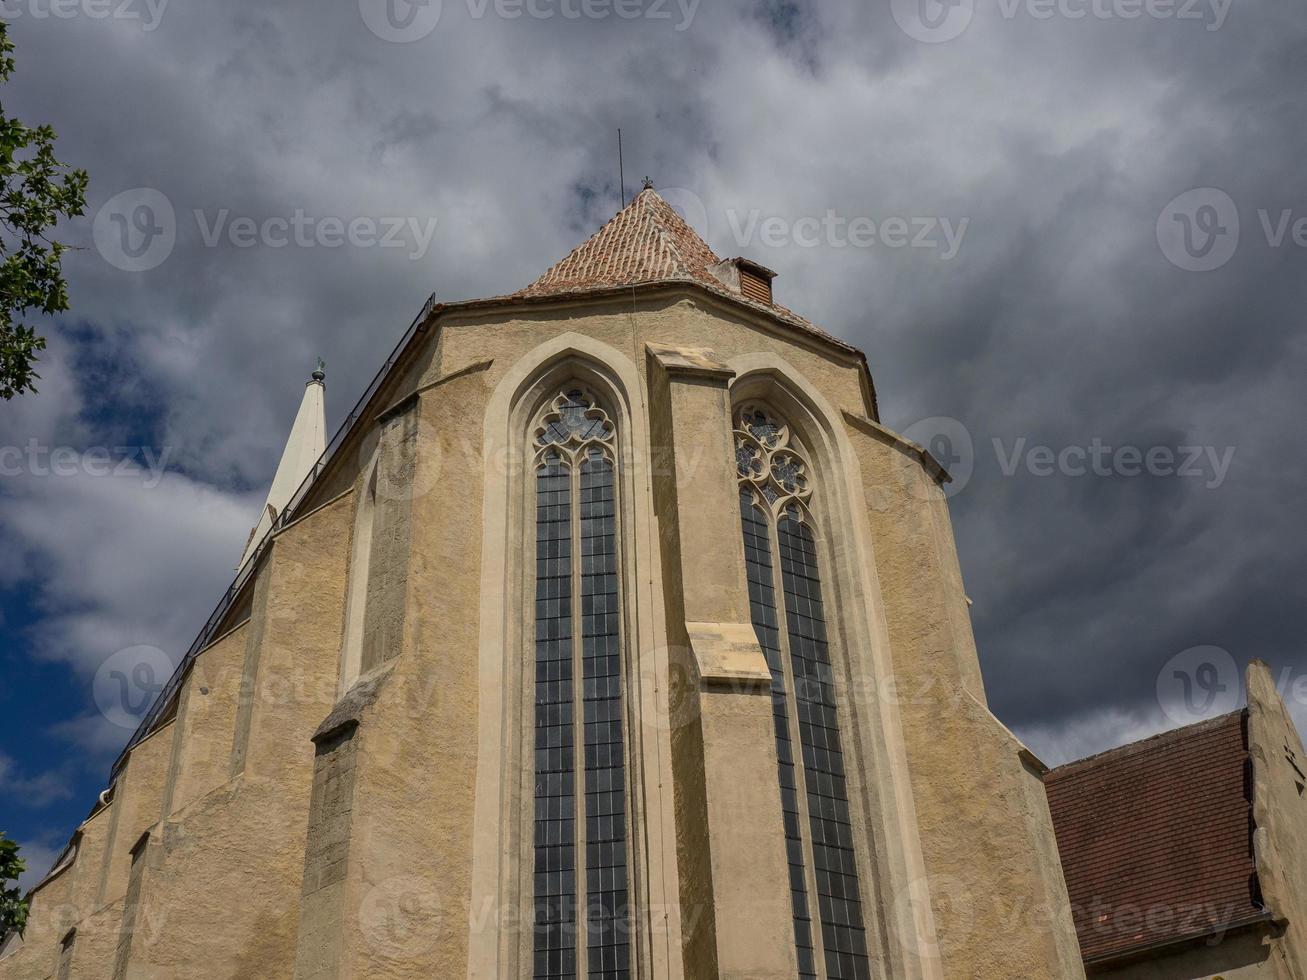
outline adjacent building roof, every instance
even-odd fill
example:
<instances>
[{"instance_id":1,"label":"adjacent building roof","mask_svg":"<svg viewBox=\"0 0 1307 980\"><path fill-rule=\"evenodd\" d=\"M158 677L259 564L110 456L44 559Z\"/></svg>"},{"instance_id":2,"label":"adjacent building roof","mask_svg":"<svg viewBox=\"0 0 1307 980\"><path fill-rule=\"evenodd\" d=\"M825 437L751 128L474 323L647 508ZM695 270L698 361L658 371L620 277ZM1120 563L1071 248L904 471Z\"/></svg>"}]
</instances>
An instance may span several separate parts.
<instances>
[{"instance_id":1,"label":"adjacent building roof","mask_svg":"<svg viewBox=\"0 0 1307 980\"><path fill-rule=\"evenodd\" d=\"M1048 772L1045 782L1082 953L1087 964L1122 958L1162 945L1193 939L1265 918L1258 897L1252 842L1250 770L1244 710L1096 755Z\"/></svg>"}]
</instances>

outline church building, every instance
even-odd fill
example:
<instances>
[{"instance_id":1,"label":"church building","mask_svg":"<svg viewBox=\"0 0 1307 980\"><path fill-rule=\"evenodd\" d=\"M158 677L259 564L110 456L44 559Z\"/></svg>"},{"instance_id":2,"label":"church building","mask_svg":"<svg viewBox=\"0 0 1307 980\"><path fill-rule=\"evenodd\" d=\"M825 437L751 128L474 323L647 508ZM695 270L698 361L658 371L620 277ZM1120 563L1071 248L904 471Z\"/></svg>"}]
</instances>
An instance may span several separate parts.
<instances>
[{"instance_id":1,"label":"church building","mask_svg":"<svg viewBox=\"0 0 1307 980\"><path fill-rule=\"evenodd\" d=\"M989 711L938 461L882 424L866 356L777 302L773 272L747 258L722 259L649 187L592 237L524 290L484 300L427 304L333 439L323 428L324 372L316 371L235 578L49 875L33 890L30 927L0 949L0 980L872 980L1257 977L1307 980L1306 754L1262 666L1249 673L1249 709L1190 734L1051 772ZM1155 929L1111 903L1180 901L1229 903L1234 919L1198 916ZM1142 838L1122 816L1138 799L1167 818Z\"/></svg>"}]
</instances>

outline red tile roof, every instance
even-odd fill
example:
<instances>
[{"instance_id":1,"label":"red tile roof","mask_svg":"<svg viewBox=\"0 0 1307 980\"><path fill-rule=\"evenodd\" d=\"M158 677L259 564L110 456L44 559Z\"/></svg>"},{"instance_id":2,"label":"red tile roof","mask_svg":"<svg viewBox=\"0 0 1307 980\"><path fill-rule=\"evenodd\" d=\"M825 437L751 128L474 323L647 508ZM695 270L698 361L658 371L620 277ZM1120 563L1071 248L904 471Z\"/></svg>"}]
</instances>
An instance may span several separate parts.
<instances>
[{"instance_id":1,"label":"red tile roof","mask_svg":"<svg viewBox=\"0 0 1307 980\"><path fill-rule=\"evenodd\" d=\"M646 189L596 233L518 295L541 295L669 280L688 279L719 288L724 284L708 270L721 261L685 220L652 189Z\"/></svg>"},{"instance_id":2,"label":"red tile roof","mask_svg":"<svg viewBox=\"0 0 1307 980\"><path fill-rule=\"evenodd\" d=\"M862 353L782 305L758 301L730 288L710 270L722 261L698 234L653 188L647 188L589 239L527 287L506 298L513 300L534 300L575 295L636 286L683 282L693 283L730 300L764 312L777 319L853 353Z\"/></svg>"},{"instance_id":3,"label":"red tile roof","mask_svg":"<svg viewBox=\"0 0 1307 980\"><path fill-rule=\"evenodd\" d=\"M1086 963L1114 959L1161 944L1185 941L1263 917L1255 899L1255 869L1251 841L1252 826L1244 711L1153 737L1050 771L1045 782L1082 953Z\"/></svg>"}]
</instances>

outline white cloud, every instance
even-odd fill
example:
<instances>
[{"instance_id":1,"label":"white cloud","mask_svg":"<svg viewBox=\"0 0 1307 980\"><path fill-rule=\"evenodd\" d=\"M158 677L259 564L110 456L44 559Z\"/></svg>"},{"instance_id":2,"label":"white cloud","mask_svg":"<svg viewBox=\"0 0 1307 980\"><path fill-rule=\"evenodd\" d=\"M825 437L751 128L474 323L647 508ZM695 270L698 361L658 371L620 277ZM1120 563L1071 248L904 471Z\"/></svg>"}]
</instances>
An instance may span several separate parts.
<instances>
[{"instance_id":1,"label":"white cloud","mask_svg":"<svg viewBox=\"0 0 1307 980\"><path fill-rule=\"evenodd\" d=\"M28 472L4 477L4 523L0 530L0 548L22 559L14 563L34 589L42 619L29 633L28 648L35 657L69 663L87 686L88 715L56 724L56 733L99 755L120 746L125 733L96 716L87 681L101 663L118 650L139 645L157 647L177 661L229 581L258 505L255 494L226 493L177 473L155 474L134 465L115 475L101 475L100 460L69 453L66 475L56 475L46 461L39 466L41 475Z\"/></svg>"},{"instance_id":2,"label":"white cloud","mask_svg":"<svg viewBox=\"0 0 1307 980\"><path fill-rule=\"evenodd\" d=\"M70 798L72 794L72 781L65 772L55 769L47 770L30 777L25 777L19 773L13 759L0 752L0 798L6 798L9 805L31 808L40 808L56 801Z\"/></svg>"}]
</instances>

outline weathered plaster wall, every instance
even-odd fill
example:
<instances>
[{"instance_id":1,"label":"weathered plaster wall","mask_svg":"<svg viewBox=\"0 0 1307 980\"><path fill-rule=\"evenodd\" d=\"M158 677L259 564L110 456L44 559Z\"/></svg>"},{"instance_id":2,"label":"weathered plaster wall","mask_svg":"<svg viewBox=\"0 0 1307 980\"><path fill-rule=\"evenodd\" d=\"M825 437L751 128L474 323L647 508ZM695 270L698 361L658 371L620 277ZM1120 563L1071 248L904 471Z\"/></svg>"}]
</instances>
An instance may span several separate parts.
<instances>
[{"instance_id":1,"label":"weathered plaster wall","mask_svg":"<svg viewBox=\"0 0 1307 980\"><path fill-rule=\"evenodd\" d=\"M497 929L501 910L468 907L477 719L476 651L481 516L480 441L465 436L479 431L486 395L484 374L473 371L443 381L397 408L381 444L379 463L387 475L378 488L377 521L370 577L385 577L385 595L367 604L368 634L385 638L385 654L365 655L363 676L342 701L351 724L347 732L326 735L318 744L318 789L315 797L297 977L453 977L467 973L468 929ZM322 937L340 936L324 946Z\"/></svg>"},{"instance_id":2,"label":"weathered plaster wall","mask_svg":"<svg viewBox=\"0 0 1307 980\"><path fill-rule=\"evenodd\" d=\"M897 700L902 721L935 921L935 938L946 976L999 978L1074 977L1083 975L1064 885L1052 843L1051 819L1043 792L1033 792L1018 742L987 710L944 494L913 453L875 426L850 422L850 433L861 467L868 515L872 526L894 666Z\"/></svg>"},{"instance_id":3,"label":"weathered plaster wall","mask_svg":"<svg viewBox=\"0 0 1307 980\"><path fill-rule=\"evenodd\" d=\"M855 357L841 355L791 331L767 326L767 320L689 295L671 295L634 301L607 301L568 308L544 308L526 313L479 318L462 315L442 325L439 349L425 375L416 383L425 384L439 376L493 358L492 378L502 375L516 360L550 336L565 330L582 333L621 351L646 374L645 344L658 343L684 347L709 347L725 362L740 354L765 351L782 355L816 383L834 405L864 414L869 410L861 390L861 370Z\"/></svg>"},{"instance_id":4,"label":"weathered plaster wall","mask_svg":"<svg viewBox=\"0 0 1307 980\"><path fill-rule=\"evenodd\" d=\"M112 804L87 823L79 862L65 874L78 927L72 976L108 977L123 931L131 847L153 826L138 868L123 973L144 978L499 978L469 951L488 934L493 946L520 941L526 926L520 906L473 904L473 842L488 835L476 824L478 772L514 764L520 717L507 717L492 744L481 749L483 565L495 565L504 590L525 590L526 573L511 578L504 554L482 555L484 528L511 516L485 513L486 478L511 481L516 458L488 466L485 420L489 398L524 355L569 330L621 351L633 366L631 440L670 444L651 386L646 343L712 348L722 360L763 351L793 364L837 410L863 417L870 412L859 361L698 297L670 295L445 323L386 388L386 419L354 442L330 480L341 495L278 534L250 594L251 621L209 647L191 670L173 724L137 747ZM1061 920L1040 921L1040 903L1064 902L1042 793L1013 739L987 712L945 505L921 464L852 423L847 431L875 551L914 796L903 803L920 824L943 964L913 963L895 976L1076 977ZM689 637L681 568L667 558L680 513L697 513L669 487L653 492L657 468L647 456L633 458L632 493L649 495L649 527L631 526L649 542L645 565L623 565L656 621L640 621L632 674L654 686L631 751L649 769L639 805L670 812L668 835L641 837L632 868L671 871L663 935L641 937L658 977L712 977L720 974L710 826L748 831L752 817L723 796L710 822L709 783L730 778L730 753L774 754L767 709L703 714L696 695L667 707L699 674ZM359 681L338 701L346 586L358 500L376 446L381 467ZM504 795L482 812L501 857L522 852L520 775L509 772ZM58 968L57 929L50 929L40 959L26 947L0 963L3 980ZM684 540L721 536L712 556L743 559L734 523L695 528ZM677 465L705 465L702 453L722 454L721 438L700 447L685 439ZM723 602L709 620L748 622L747 604ZM312 743L324 720L342 712L349 723ZM723 742L716 764L706 765L704 731ZM705 576L692 598L702 607L720 576ZM737 942L730 950L740 963L767 946ZM868 841L865 852L885 857L894 841ZM889 936L895 947L915 945L915 937Z\"/></svg>"},{"instance_id":5,"label":"weathered plaster wall","mask_svg":"<svg viewBox=\"0 0 1307 980\"><path fill-rule=\"evenodd\" d=\"M172 747L173 722L156 731L133 748L115 787L113 803L110 809L111 835L105 851L98 900L102 904L120 899L125 895L129 884L132 853L141 836L160 818L163 790L167 777Z\"/></svg>"},{"instance_id":6,"label":"weathered plaster wall","mask_svg":"<svg viewBox=\"0 0 1307 980\"><path fill-rule=\"evenodd\" d=\"M72 867L36 893L68 887L67 921L76 925L70 971L72 978L220 978L289 976L293 967L313 754L310 736L334 702L351 515L347 497L322 508L280 532L261 570L251 624L227 635L199 656L179 701L177 718L134 747L109 804L83 825L78 858ZM250 734L237 773L229 778L235 728L242 723ZM58 965L57 941L42 958L49 977ZM150 837L133 864L132 851L148 829ZM0 964L0 978L27 976L5 965ZM166 791L169 813L161 823Z\"/></svg>"},{"instance_id":7,"label":"weathered plaster wall","mask_svg":"<svg viewBox=\"0 0 1307 980\"><path fill-rule=\"evenodd\" d=\"M684 907L687 976L791 977L796 973L790 889L777 771L770 672L750 622L749 592L739 543L742 539L732 435L729 372L705 352L651 347L653 398L651 451L660 461L654 496L670 498L659 505L665 594L677 596L667 607L679 617L666 625L671 643L689 650L686 680L694 689L688 706L695 714L678 720L700 733L680 732L676 740L699 754L680 753L672 770L688 804L702 794L702 805L681 809L679 868L710 877L683 890L683 894L711 899L711 905Z\"/></svg>"},{"instance_id":8,"label":"weathered plaster wall","mask_svg":"<svg viewBox=\"0 0 1307 980\"><path fill-rule=\"evenodd\" d=\"M318 740L308 827L295 976L303 980L338 977L345 938L340 926L343 915L354 800L357 722L352 722Z\"/></svg>"},{"instance_id":9,"label":"weathered plaster wall","mask_svg":"<svg viewBox=\"0 0 1307 980\"><path fill-rule=\"evenodd\" d=\"M680 952L686 977L713 976L718 970L706 781L703 727L699 724L700 700L698 674L688 636L684 594L680 588L665 589L665 621L663 628L669 639L669 675L666 683L671 749L675 827L682 943ZM671 426L671 388L666 384L654 384L650 390L651 466L653 478L653 500L659 531L659 557L664 566L677 567L681 560L681 539L677 521L678 503Z\"/></svg>"},{"instance_id":10,"label":"weathered plaster wall","mask_svg":"<svg viewBox=\"0 0 1307 980\"><path fill-rule=\"evenodd\" d=\"M71 909L72 875L70 868L44 883L42 887L31 896L27 929L24 938L0 959L0 975L7 980L43 980L54 975L58 965L61 941L68 930L80 917Z\"/></svg>"},{"instance_id":11,"label":"weathered plaster wall","mask_svg":"<svg viewBox=\"0 0 1307 980\"><path fill-rule=\"evenodd\" d=\"M418 415L415 402L410 402L381 423L376 485L366 584L360 672L366 673L400 654L404 640L403 633L407 602L407 577L410 563L414 477L417 464Z\"/></svg>"},{"instance_id":12,"label":"weathered plaster wall","mask_svg":"<svg viewBox=\"0 0 1307 980\"><path fill-rule=\"evenodd\" d=\"M1275 684L1275 679L1265 662L1253 661L1245 674L1248 705L1248 744L1253 770L1253 790L1254 848L1258 878L1266 908L1285 931L1275 944L1283 961L1280 968L1283 980L1304 980L1307 976L1307 753Z\"/></svg>"},{"instance_id":13,"label":"weathered plaster wall","mask_svg":"<svg viewBox=\"0 0 1307 980\"><path fill-rule=\"evenodd\" d=\"M168 815L185 807L228 780L233 738L240 695L242 668L248 641L248 624L243 624L224 635L199 654L190 670L180 694L169 775L163 801L163 814Z\"/></svg>"}]
</instances>

